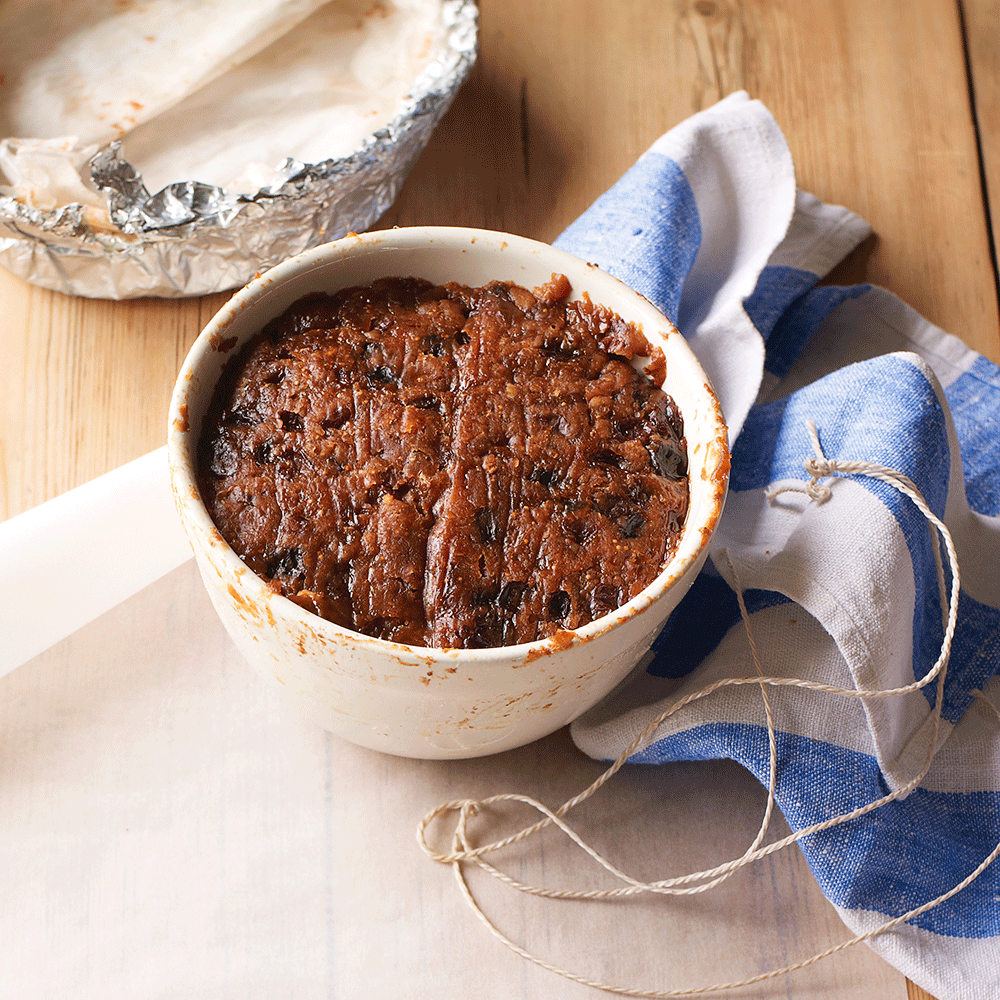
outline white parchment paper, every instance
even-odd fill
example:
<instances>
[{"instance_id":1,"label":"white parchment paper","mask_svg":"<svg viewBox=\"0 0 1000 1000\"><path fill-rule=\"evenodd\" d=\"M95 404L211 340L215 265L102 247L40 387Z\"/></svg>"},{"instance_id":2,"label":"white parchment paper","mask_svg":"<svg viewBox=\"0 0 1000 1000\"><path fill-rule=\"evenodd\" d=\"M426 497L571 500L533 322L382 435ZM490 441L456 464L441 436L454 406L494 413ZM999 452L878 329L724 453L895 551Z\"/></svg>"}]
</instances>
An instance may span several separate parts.
<instances>
[{"instance_id":1,"label":"white parchment paper","mask_svg":"<svg viewBox=\"0 0 1000 1000\"><path fill-rule=\"evenodd\" d=\"M45 210L77 201L100 209L104 203L88 186L86 160L113 140L123 140L122 155L138 170L151 193L175 182L196 181L240 193L252 193L275 181L277 169L288 157L307 164L350 155L375 131L391 121L420 73L444 50L446 32L440 0L208 0L66 0L55 5L44 0L9 0L0 6L0 141L0 192Z\"/></svg>"},{"instance_id":2,"label":"white parchment paper","mask_svg":"<svg viewBox=\"0 0 1000 1000\"><path fill-rule=\"evenodd\" d=\"M175 509L169 479L165 446L0 524L0 607L6 626L0 649L0 677L43 651L193 557Z\"/></svg>"},{"instance_id":3,"label":"white parchment paper","mask_svg":"<svg viewBox=\"0 0 1000 1000\"><path fill-rule=\"evenodd\" d=\"M601 996L534 967L502 948L465 908L449 870L427 860L414 841L415 824L427 809L448 799L517 790L556 805L586 785L602 767L577 752L564 732L519 751L468 762L422 762L389 757L352 746L298 719L241 661L215 617L190 562L0 680L0 899L0 960L4 995L18 998L244 1000L248 997L365 1000L490 996L555 1000ZM610 904L562 903L530 899L473 876L485 907L506 933L579 972L619 982L660 989L738 977L806 956L845 935L839 919L820 894L796 850L770 858L705 896ZM626 770L579 812L578 827L615 861L641 877L667 876L737 856L753 838L764 806L764 789L729 761ZM753 997L904 998L903 977L862 947L755 990ZM511 874L557 886L604 885L601 875L554 835L520 847L503 859Z\"/></svg>"}]
</instances>

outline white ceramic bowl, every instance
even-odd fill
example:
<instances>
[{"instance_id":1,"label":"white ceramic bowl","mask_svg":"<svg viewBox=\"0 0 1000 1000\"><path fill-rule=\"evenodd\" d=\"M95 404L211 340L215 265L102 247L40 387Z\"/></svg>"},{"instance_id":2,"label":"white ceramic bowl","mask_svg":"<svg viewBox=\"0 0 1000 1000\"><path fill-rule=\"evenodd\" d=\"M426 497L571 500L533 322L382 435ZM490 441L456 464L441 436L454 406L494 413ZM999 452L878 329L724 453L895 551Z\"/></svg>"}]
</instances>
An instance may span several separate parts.
<instances>
[{"instance_id":1,"label":"white ceramic bowl","mask_svg":"<svg viewBox=\"0 0 1000 1000\"><path fill-rule=\"evenodd\" d=\"M709 381L681 335L647 300L601 270L547 245L506 234L467 229L425 227L376 232L323 245L276 266L239 291L210 322L191 349L176 383L169 420L168 449L174 494L208 593L226 629L252 666L320 725L358 744L394 754L427 758L471 757L506 750L547 735L580 715L618 685L641 659L701 568L724 504L729 466L726 426ZM300 297L315 291L332 292L387 276L414 276L434 281L480 285L494 279L509 280L530 288L547 282L555 271L568 276L576 299L584 293L640 326L649 341L662 347L666 360L665 390L675 398L683 417L689 457L690 507L677 552L655 581L620 609L584 627L529 644L491 649L436 649L407 646L361 635L313 615L276 593L238 558L212 523L197 489L196 458L202 420L223 367L233 352Z\"/></svg>"}]
</instances>

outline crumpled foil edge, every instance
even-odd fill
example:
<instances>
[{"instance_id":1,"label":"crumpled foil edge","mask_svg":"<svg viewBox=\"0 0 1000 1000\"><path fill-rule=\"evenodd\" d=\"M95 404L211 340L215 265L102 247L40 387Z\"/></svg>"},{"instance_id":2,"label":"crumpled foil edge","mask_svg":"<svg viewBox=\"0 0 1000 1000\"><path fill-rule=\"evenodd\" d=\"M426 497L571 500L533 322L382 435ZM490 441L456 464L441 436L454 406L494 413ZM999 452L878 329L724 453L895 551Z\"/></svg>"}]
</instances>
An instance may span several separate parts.
<instances>
[{"instance_id":1,"label":"crumpled foil edge","mask_svg":"<svg viewBox=\"0 0 1000 1000\"><path fill-rule=\"evenodd\" d=\"M441 8L446 30L446 49L419 75L399 114L387 125L371 134L351 156L310 164L286 159L271 185L251 195L228 194L224 189L193 181L174 183L151 196L135 168L120 156L120 143L111 143L90 159L91 183L106 197L113 228L92 208L77 203L50 210L36 209L8 196L0 196L0 264L30 283L71 295L113 299L194 296L243 286L253 275L313 246L368 229L394 202L407 176L476 60L478 13L474 0L445 0Z\"/></svg>"}]
</instances>

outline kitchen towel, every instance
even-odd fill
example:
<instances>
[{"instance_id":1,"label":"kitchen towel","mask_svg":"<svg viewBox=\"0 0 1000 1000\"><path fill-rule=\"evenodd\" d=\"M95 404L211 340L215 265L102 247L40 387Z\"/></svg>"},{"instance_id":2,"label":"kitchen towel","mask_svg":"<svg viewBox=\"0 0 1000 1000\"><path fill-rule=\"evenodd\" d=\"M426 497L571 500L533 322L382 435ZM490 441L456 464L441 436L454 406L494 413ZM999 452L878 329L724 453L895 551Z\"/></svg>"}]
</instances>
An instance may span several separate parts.
<instances>
[{"instance_id":1,"label":"kitchen towel","mask_svg":"<svg viewBox=\"0 0 1000 1000\"><path fill-rule=\"evenodd\" d=\"M740 92L675 127L556 241L556 245L598 264L635 288L673 318L711 376L730 424L732 453L730 494L708 564L656 642L652 659L630 684L573 724L576 745L595 758L613 760L673 701L722 678L753 675L753 659L735 593L742 592L763 673L870 691L904 687L926 676L939 656L944 632L941 592L929 524L913 503L890 485L863 473L822 479L815 497L800 491L812 478L802 463L816 452L807 422L811 420L826 459L875 463L908 476L954 537L962 582L938 730L933 721L936 683L895 697L855 699L793 687L772 688L777 747L776 801L795 831L902 790L935 754L921 785L873 812L803 839L799 844L823 892L853 932L862 933L941 895L972 872L1000 841L1000 723L976 693L1000 702L1000 370L880 288L819 286L818 281L871 231L859 217L796 190L792 160L779 128L765 106ZM1000 873L999 861L953 898L869 941L875 951L941 1000L972 1000L1000 994ZM731 757L768 784L770 757L764 709L758 686L727 687L669 717L631 760L638 764Z\"/></svg>"}]
</instances>

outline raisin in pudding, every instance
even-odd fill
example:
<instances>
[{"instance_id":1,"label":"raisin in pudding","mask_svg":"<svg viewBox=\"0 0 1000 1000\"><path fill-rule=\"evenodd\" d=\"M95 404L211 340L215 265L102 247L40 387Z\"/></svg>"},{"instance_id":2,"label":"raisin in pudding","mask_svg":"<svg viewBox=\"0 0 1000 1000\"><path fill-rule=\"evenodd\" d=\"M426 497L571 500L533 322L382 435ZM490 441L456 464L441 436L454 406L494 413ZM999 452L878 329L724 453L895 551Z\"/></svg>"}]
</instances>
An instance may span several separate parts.
<instances>
[{"instance_id":1,"label":"raisin in pudding","mask_svg":"<svg viewBox=\"0 0 1000 1000\"><path fill-rule=\"evenodd\" d=\"M230 361L205 422L199 450L199 483L206 506L225 539L251 569L300 606L349 629L395 642L440 648L473 648L526 643L584 625L621 606L655 579L677 546L688 504L686 443L678 407L659 387L664 361L636 327L591 301L569 302L568 279L557 275L533 292L505 281L474 288L401 277L298 301ZM645 373L635 370L632 357L654 355Z\"/></svg>"}]
</instances>

